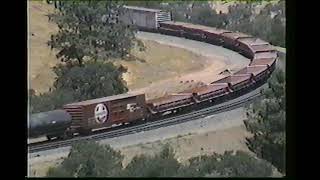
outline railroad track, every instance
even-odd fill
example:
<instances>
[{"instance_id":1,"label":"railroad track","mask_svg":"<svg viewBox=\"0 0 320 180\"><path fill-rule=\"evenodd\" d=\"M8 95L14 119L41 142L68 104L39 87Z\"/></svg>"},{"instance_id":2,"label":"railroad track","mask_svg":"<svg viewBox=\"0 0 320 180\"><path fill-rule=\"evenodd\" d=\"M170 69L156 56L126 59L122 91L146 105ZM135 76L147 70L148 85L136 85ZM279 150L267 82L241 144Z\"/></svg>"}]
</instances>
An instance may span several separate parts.
<instances>
[{"instance_id":1,"label":"railroad track","mask_svg":"<svg viewBox=\"0 0 320 180\"><path fill-rule=\"evenodd\" d=\"M34 153L47 150L70 146L74 143L79 141L86 140L94 140L96 141L104 139L113 138L145 131L156 129L173 125L178 124L189 121L202 118L210 115L232 110L251 102L255 99L262 96L260 91L254 92L261 88L257 88L257 89L249 93L256 92L242 99L236 100L247 95L247 94L233 100L207 108L201 109L197 111L191 112L173 117L163 119L155 121L150 121L146 123L133 126L127 128L119 129L101 133L88 136L81 137L77 137L70 139L62 141L48 142L44 144L29 145L28 150L29 153Z\"/></svg>"}]
</instances>

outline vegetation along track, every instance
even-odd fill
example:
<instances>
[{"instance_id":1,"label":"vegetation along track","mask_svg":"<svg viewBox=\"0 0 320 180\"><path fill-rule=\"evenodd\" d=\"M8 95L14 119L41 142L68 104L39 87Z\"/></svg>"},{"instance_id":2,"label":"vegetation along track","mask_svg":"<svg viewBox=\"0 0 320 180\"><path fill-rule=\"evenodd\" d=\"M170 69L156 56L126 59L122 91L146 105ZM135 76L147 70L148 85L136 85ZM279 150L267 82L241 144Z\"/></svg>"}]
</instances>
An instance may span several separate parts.
<instances>
[{"instance_id":1,"label":"vegetation along track","mask_svg":"<svg viewBox=\"0 0 320 180\"><path fill-rule=\"evenodd\" d=\"M120 129L110 131L83 137L78 137L62 141L59 141L36 144L37 145L29 144L29 153L34 153L42 151L54 149L69 146L76 142L83 140L97 140L95 141L111 138L132 134L139 132L151 130L173 125L193 120L202 118L210 115L232 110L240 107L248 103L252 102L255 98L261 97L260 88L248 94L242 96L233 100L214 106L206 108L196 111L185 114L156 121L151 121L147 123L142 124L131 127Z\"/></svg>"}]
</instances>

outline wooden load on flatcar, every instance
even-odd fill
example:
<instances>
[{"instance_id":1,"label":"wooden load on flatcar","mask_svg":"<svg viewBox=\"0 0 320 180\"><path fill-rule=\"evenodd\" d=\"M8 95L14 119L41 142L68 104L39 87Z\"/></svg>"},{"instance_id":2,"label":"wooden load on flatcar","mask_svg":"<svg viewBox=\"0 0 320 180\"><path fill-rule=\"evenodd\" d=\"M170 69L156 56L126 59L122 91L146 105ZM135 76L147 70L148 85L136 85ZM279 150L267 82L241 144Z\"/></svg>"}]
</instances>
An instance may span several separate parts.
<instances>
[{"instance_id":1,"label":"wooden load on flatcar","mask_svg":"<svg viewBox=\"0 0 320 180\"><path fill-rule=\"evenodd\" d=\"M81 133L88 133L93 130L111 127L112 125L116 125L126 123L146 118L147 110L145 99L145 94L121 94L107 97L84 101L65 105L64 108L72 117L72 122L71 127L72 129Z\"/></svg>"},{"instance_id":2,"label":"wooden load on flatcar","mask_svg":"<svg viewBox=\"0 0 320 180\"><path fill-rule=\"evenodd\" d=\"M176 110L182 107L184 107L190 105L194 103L192 93L180 93L176 94L172 94L162 97L154 99L151 100L147 102L148 107L152 114L156 114L156 113L169 111L174 110Z\"/></svg>"}]
</instances>

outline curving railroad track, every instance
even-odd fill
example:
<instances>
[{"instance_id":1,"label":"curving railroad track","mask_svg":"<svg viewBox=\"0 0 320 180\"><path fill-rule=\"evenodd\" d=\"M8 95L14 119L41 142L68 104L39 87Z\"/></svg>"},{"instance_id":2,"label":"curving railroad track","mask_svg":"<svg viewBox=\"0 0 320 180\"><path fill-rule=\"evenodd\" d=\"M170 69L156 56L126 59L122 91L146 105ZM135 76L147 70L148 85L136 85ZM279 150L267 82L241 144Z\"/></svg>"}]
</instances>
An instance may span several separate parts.
<instances>
[{"instance_id":1,"label":"curving railroad track","mask_svg":"<svg viewBox=\"0 0 320 180\"><path fill-rule=\"evenodd\" d=\"M35 153L48 150L70 146L74 143L84 140L93 140L97 141L106 139L111 138L123 136L133 134L139 132L147 131L169 126L190 121L193 120L198 119L215 114L223 112L232 110L243 106L262 96L260 92L261 88L263 88L267 85L262 85L262 86L249 93L237 98L218 105L213 106L188 113L173 117L163 119L155 121L151 121L143 124L138 124L134 126L105 132L88 136L81 137L77 137L70 139L62 141L44 142L42 143L30 144L28 148L29 153Z\"/></svg>"},{"instance_id":2,"label":"curving railroad track","mask_svg":"<svg viewBox=\"0 0 320 180\"><path fill-rule=\"evenodd\" d=\"M211 44L222 46L227 49L235 51L250 59L250 64L244 68L222 79L212 82L204 87L171 95L146 102L144 99L144 94L133 96L126 95L103 98L68 104L64 106L64 110L54 112L68 122L67 119L71 121L71 126L63 126L61 132L57 130L54 132L46 132L40 135L46 134L49 140L51 135L62 138L66 134L75 132L81 134L71 139L45 141L28 145L29 153L33 153L57 148L69 146L73 143L83 140L99 140L117 137L173 125L205 117L214 114L234 109L244 105L261 96L259 90L270 76L274 69L278 55L269 43L245 34L185 23L172 21L158 23L160 27L139 27L143 30L173 36L182 37ZM128 101L123 101L126 106L119 103L112 106L117 110L110 112L118 115L111 122L126 123L141 120L133 124L121 126L126 128L115 127L110 130L105 130L98 133L87 135L95 128L99 129L109 126L109 124L101 125L108 117L108 108L104 103L110 103L114 100L123 99L133 97ZM182 112L186 110L192 110L173 117L163 116L166 112ZM58 126L55 116L51 115L52 119L48 119L45 121ZM97 113L96 122L92 117L92 112ZM145 113L141 107L140 104L144 104L146 109ZM199 110L204 105L212 105L208 107ZM37 125L33 124L32 128L36 129ZM130 116L123 112L130 112ZM93 110L90 105L96 106ZM91 110L88 116L87 110ZM147 122L143 121L145 119L149 119ZM132 8L137 10L137 6ZM104 116L100 117L102 112ZM139 104L138 108L135 106Z\"/></svg>"}]
</instances>

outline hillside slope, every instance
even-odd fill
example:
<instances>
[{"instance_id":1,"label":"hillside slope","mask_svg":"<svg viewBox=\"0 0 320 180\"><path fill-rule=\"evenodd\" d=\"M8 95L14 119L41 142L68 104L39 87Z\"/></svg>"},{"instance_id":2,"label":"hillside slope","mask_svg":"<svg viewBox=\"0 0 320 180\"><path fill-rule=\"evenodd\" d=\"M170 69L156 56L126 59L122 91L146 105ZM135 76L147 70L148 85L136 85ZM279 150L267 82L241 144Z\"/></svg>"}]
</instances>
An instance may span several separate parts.
<instances>
[{"instance_id":1,"label":"hillside slope","mask_svg":"<svg viewBox=\"0 0 320 180\"><path fill-rule=\"evenodd\" d=\"M29 33L28 31L29 44L28 48L29 52L29 78L30 88L34 89L38 93L42 93L48 91L54 80L55 76L51 69L55 65L60 62L55 56L55 52L51 50L47 43L51 35L58 31L58 27L53 23L48 22L48 18L46 16L49 12L53 12L53 8L45 3L40 1L29 1Z\"/></svg>"}]
</instances>

